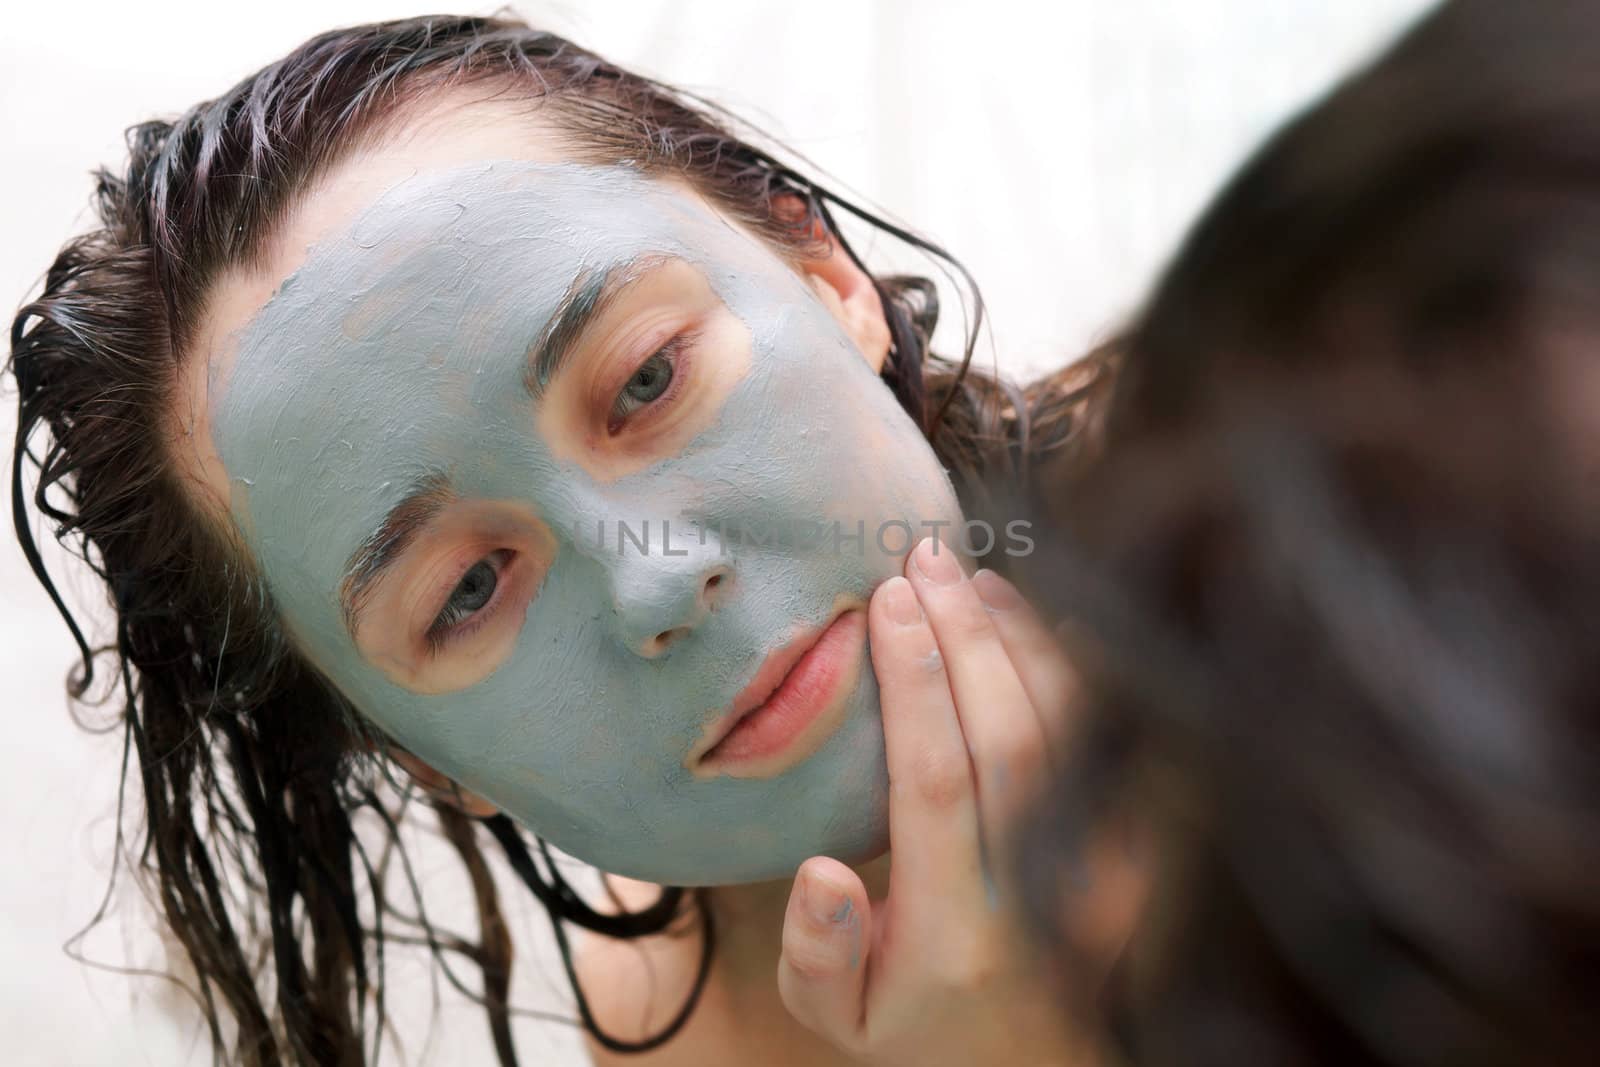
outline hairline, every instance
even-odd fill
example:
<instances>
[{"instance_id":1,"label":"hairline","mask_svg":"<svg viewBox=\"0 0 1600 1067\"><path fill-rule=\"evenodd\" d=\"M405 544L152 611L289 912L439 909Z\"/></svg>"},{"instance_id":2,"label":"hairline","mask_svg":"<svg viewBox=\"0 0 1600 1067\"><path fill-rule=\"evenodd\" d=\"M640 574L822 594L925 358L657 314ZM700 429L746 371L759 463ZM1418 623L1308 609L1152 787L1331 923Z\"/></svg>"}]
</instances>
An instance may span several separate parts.
<instances>
[{"instance_id":1,"label":"hairline","mask_svg":"<svg viewBox=\"0 0 1600 1067\"><path fill-rule=\"evenodd\" d=\"M195 516L257 581L265 581L243 523L233 509L230 478L215 445L209 397L217 359L237 357L209 342L216 341L215 317L219 295L231 285L268 282L273 290L303 262L305 251L294 257L284 245L295 216L345 170L420 132L448 112L457 119L461 110L508 111L523 121L550 107L552 121L530 123L531 132L552 137L574 163L617 166L628 159L560 118L582 91L545 93L501 69L461 72L442 78L422 70L408 77L403 94L352 123L339 147L315 157L296 179L296 188L276 201L256 224L254 237L234 258L206 279L186 331L168 339L171 364L159 401L161 424L156 433L163 446L162 472L172 478L176 492L193 505ZM656 159L634 160L646 176L682 187L731 224L757 238L794 270L809 257L802 250L779 239L773 229L753 224L731 213L687 171ZM207 476L207 465L195 452L195 439L202 436L221 476L222 492ZM487 95L472 91L486 85L498 87Z\"/></svg>"}]
</instances>

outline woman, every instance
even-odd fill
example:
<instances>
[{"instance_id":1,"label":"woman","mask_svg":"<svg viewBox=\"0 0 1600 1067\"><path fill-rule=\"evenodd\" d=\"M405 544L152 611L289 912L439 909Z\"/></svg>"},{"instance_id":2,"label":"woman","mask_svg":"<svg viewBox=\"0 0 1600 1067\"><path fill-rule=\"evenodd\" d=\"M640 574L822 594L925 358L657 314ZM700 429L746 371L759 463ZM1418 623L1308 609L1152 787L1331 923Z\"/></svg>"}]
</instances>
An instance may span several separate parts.
<instances>
[{"instance_id":1,"label":"woman","mask_svg":"<svg viewBox=\"0 0 1600 1067\"><path fill-rule=\"evenodd\" d=\"M97 568L114 601L126 731L144 792L149 864L170 929L191 958L216 1048L246 1062L358 1062L381 1021L383 924L399 920L350 815L363 807L397 830L374 786L372 753L391 755L437 796L440 821L474 881L483 939L470 947L501 1061L514 1061L506 998L512 950L468 814L482 816L518 873L560 921L626 939L662 932L682 911L675 889L642 911L610 915L581 901L552 865L541 872L509 814L578 857L654 883L705 886L691 935L653 942L684 980L652 986L601 947L585 952L578 1011L604 1051L649 1051L688 1025L657 1057L746 1063L778 1035L800 1063L830 1060L842 1045L886 1063L926 1056L925 1040L984 1052L1016 1040L1024 971L983 905L978 788L986 822L1008 807L988 769L1037 758L1061 688L1059 661L1026 615L983 612L980 592L1009 605L1001 578L968 582L947 547L897 579L915 539L934 531L1002 564L1012 543L962 523L1024 493L1032 461L1070 446L1098 375L1085 368L1018 392L929 355L934 290L917 279L874 279L844 244L829 207L862 213L752 147L672 91L511 20L431 18L355 28L321 36L176 122L138 126L125 175L100 175L101 229L68 245L12 328L13 367L20 389L15 517L38 575L20 477L32 434L48 431L34 502ZM991 984L980 1026L927 1027L929 996L978 976ZM942 928L969 935L961 981L930 986L913 948ZM982 742L958 711L998 694L998 736ZM930 805L889 800L889 788L942 766ZM946 759L929 764L928 725L893 710L933 707ZM918 861L881 906L865 888ZM260 930L273 960L266 984L251 963ZM839 921L806 926L807 899ZM801 872L786 925L787 876L810 856ZM910 699L934 679L944 702Z\"/></svg>"},{"instance_id":2,"label":"woman","mask_svg":"<svg viewBox=\"0 0 1600 1067\"><path fill-rule=\"evenodd\" d=\"M1117 1057L1136 1064L1574 1065L1594 1062L1600 977L1600 758L1595 477L1600 260L1599 11L1586 2L1521 5L1451 2L1268 144L1201 219L1131 332L1099 468L1090 482L1061 486L1068 549L1036 556L1074 627L1087 701L1077 753L1027 850L1038 919L1054 935L1085 1021L1103 1019ZM1132 826L1148 863L1134 877L1150 903L1106 990L1088 986L1115 953L1081 927L1100 895L1084 891L1083 865L1113 874L1130 866L1113 844Z\"/></svg>"}]
</instances>

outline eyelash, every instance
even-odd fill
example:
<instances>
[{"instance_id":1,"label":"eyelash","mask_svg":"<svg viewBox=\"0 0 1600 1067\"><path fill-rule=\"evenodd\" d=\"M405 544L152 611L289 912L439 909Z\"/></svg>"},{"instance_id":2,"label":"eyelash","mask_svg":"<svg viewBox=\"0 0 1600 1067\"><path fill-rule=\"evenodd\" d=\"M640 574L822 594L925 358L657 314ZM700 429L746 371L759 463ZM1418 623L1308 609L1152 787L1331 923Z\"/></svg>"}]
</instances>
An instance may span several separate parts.
<instances>
[{"instance_id":1,"label":"eyelash","mask_svg":"<svg viewBox=\"0 0 1600 1067\"><path fill-rule=\"evenodd\" d=\"M696 331L686 331L676 335L636 365L618 389L607 419L607 432L613 435L620 431L635 414L646 409L664 406L672 402L680 389L683 378L682 371L686 363L685 354L699 337ZM627 386L645 365L657 357L666 358L672 370L672 376L664 392L652 400L641 402L632 410L619 414Z\"/></svg>"},{"instance_id":2,"label":"eyelash","mask_svg":"<svg viewBox=\"0 0 1600 1067\"><path fill-rule=\"evenodd\" d=\"M457 578L450 588L446 603L425 632L424 639L430 657L451 644L469 637L494 616L503 598L502 583L509 567L510 558L513 554L510 550L500 549L474 560ZM448 621L446 616L451 613L450 602L464 577L482 562L497 561L494 570L496 584L488 602L460 620Z\"/></svg>"}]
</instances>

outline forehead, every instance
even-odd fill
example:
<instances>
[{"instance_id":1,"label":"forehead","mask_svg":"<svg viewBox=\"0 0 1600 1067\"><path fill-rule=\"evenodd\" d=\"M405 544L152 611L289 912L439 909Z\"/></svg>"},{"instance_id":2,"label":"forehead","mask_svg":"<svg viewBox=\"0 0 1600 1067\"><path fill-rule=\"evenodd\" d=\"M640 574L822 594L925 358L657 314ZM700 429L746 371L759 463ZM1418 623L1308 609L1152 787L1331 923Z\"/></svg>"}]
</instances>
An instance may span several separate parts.
<instances>
[{"instance_id":1,"label":"forehead","mask_svg":"<svg viewBox=\"0 0 1600 1067\"><path fill-rule=\"evenodd\" d=\"M210 289L193 353L212 363L230 360L234 353L229 341L270 299L273 293L303 264L311 249L409 177L477 161L514 160L551 164L570 162L572 158L557 127L530 105L480 99L486 91L459 89L443 92L412 108L385 137L360 147L327 169L295 198L269 240L263 254L250 267L224 271Z\"/></svg>"},{"instance_id":2,"label":"forehead","mask_svg":"<svg viewBox=\"0 0 1600 1067\"><path fill-rule=\"evenodd\" d=\"M756 240L725 223L697 198L627 168L501 160L466 164L406 177L311 248L301 266L281 283L266 305L229 339L233 360L225 372L213 367L208 398L214 441L232 479L235 498L256 467L291 463L301 483L331 465L325 438L337 436L347 450L341 468L371 449L375 463L384 455L405 454L410 462L448 463L488 429L528 423L528 355L577 284L627 265L662 256L689 261L738 304L731 278L753 278L764 266Z\"/></svg>"},{"instance_id":3,"label":"forehead","mask_svg":"<svg viewBox=\"0 0 1600 1067\"><path fill-rule=\"evenodd\" d=\"M261 310L230 339L235 354L227 373L212 372L208 396L212 441L226 471L228 505L269 573L290 566L320 588L333 588L339 555L317 550L364 536L419 478L443 476L467 495L495 497L514 475L517 483L556 487L576 480L562 477L537 429L525 387L529 355L576 281L649 256L666 255L694 263L733 307L750 307L742 292L764 271L760 246L684 191L626 168L502 160L468 163L406 177L316 243ZM316 521L278 522L285 515Z\"/></svg>"},{"instance_id":4,"label":"forehead","mask_svg":"<svg viewBox=\"0 0 1600 1067\"><path fill-rule=\"evenodd\" d=\"M194 336L175 376L168 426L171 456L176 470L198 496L203 510L226 528L227 476L212 437L209 397L212 387L232 374L239 334L302 265L310 250L403 179L437 168L483 160L518 159L548 163L567 162L571 157L557 127L528 101L495 98L483 87L461 87L435 93L410 108L385 136L355 150L329 168L294 199L255 263L222 271L209 289Z\"/></svg>"},{"instance_id":5,"label":"forehead","mask_svg":"<svg viewBox=\"0 0 1600 1067\"><path fill-rule=\"evenodd\" d=\"M486 89L469 87L439 93L414 109L380 141L360 148L325 172L294 202L255 264L223 273L211 288L193 341L179 368L169 412L169 435L175 468L200 496L202 508L226 526L230 481L214 441L213 394L233 379L240 350L240 340L261 313L305 265L313 250L384 202L401 203L405 186L418 193L429 175L478 163L518 161L558 168L574 158L558 127L535 105L520 99L492 98ZM704 202L686 186L676 186L682 194L704 207Z\"/></svg>"}]
</instances>

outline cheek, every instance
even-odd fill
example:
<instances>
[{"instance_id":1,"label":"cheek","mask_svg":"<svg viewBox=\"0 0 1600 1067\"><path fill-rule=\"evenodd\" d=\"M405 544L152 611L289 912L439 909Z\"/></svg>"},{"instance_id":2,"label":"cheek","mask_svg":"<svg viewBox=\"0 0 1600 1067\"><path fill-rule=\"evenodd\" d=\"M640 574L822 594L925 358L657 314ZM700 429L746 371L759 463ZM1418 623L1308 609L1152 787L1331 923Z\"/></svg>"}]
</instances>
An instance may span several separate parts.
<instances>
[{"instance_id":1,"label":"cheek","mask_svg":"<svg viewBox=\"0 0 1600 1067\"><path fill-rule=\"evenodd\" d=\"M698 437L715 426L737 387L754 372L751 333L741 321L724 311L701 329L692 350L681 364L681 378L658 411L647 410L615 434L606 431L604 415L612 398L589 393L578 375L566 375L547 396L539 424L539 434L554 459L576 466L598 485L610 485L657 462L682 455Z\"/></svg>"},{"instance_id":2,"label":"cheek","mask_svg":"<svg viewBox=\"0 0 1600 1067\"><path fill-rule=\"evenodd\" d=\"M829 470L831 506L854 519L902 519L919 529L924 520L948 520L959 515L947 475L928 442L883 384L864 371L861 375L842 373L816 401L829 412L830 429L808 436L816 442L805 454L804 465L809 472L819 466Z\"/></svg>"},{"instance_id":3,"label":"cheek","mask_svg":"<svg viewBox=\"0 0 1600 1067\"><path fill-rule=\"evenodd\" d=\"M585 732L577 728L573 708L584 706L584 683L577 676L563 671L561 660L518 648L492 677L476 686L444 697L422 696L379 678L368 678L358 703L368 717L417 756L491 801L503 804L512 788L524 789L529 781L569 782L581 760L587 759Z\"/></svg>"},{"instance_id":4,"label":"cheek","mask_svg":"<svg viewBox=\"0 0 1600 1067\"><path fill-rule=\"evenodd\" d=\"M471 685L443 695L422 694L396 683L372 665L363 664L360 707L419 755L491 799L498 799L493 783L520 768L560 781L618 760L628 739L609 727L609 709L637 706L633 680L623 674L595 608L597 591L591 588L584 571L564 556L553 566L539 598L519 613L506 652ZM642 740L648 728L640 722L634 740Z\"/></svg>"}]
</instances>

